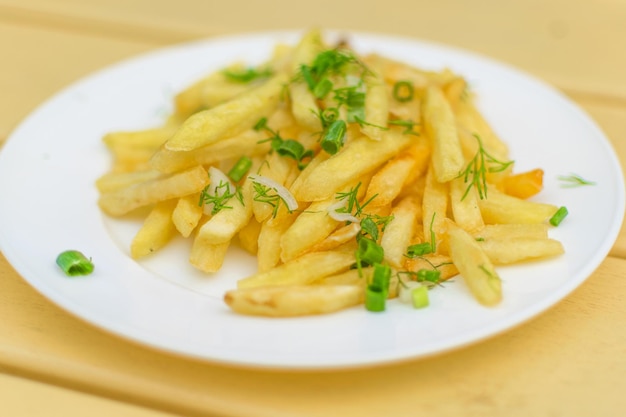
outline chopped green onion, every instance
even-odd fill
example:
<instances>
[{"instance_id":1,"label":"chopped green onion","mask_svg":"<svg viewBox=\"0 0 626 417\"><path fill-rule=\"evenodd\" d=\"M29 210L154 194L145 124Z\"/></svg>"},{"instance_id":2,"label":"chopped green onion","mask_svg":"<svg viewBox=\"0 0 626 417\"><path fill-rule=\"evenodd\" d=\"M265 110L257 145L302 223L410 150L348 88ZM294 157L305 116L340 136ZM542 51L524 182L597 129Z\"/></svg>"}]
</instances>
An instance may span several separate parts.
<instances>
[{"instance_id":1,"label":"chopped green onion","mask_svg":"<svg viewBox=\"0 0 626 417\"><path fill-rule=\"evenodd\" d=\"M435 283L438 282L441 276L441 272L438 270L420 269L417 273L417 277L418 281L426 281Z\"/></svg>"},{"instance_id":2,"label":"chopped green onion","mask_svg":"<svg viewBox=\"0 0 626 417\"><path fill-rule=\"evenodd\" d=\"M75 250L67 250L58 255L56 259L57 264L64 272L68 276L88 275L94 271L94 264L80 252Z\"/></svg>"},{"instance_id":3,"label":"chopped green onion","mask_svg":"<svg viewBox=\"0 0 626 417\"><path fill-rule=\"evenodd\" d=\"M295 160L299 163L299 168L302 169L307 165L302 162L303 159L309 159L313 157L313 151L311 150L306 151L303 145L299 142L295 140L291 139L286 139L281 142L276 146L275 150L279 155L289 157Z\"/></svg>"},{"instance_id":4,"label":"chopped green onion","mask_svg":"<svg viewBox=\"0 0 626 417\"><path fill-rule=\"evenodd\" d=\"M389 289L391 273L391 269L388 265L378 264L374 264L374 268L372 277L372 281L370 285L382 289L386 293L388 293Z\"/></svg>"},{"instance_id":5,"label":"chopped green onion","mask_svg":"<svg viewBox=\"0 0 626 417\"><path fill-rule=\"evenodd\" d=\"M328 127L324 133L321 142L321 147L328 153L332 155L336 154L343 145L343 143L347 128L345 121L341 120L334 120Z\"/></svg>"},{"instance_id":6,"label":"chopped green onion","mask_svg":"<svg viewBox=\"0 0 626 417\"><path fill-rule=\"evenodd\" d=\"M380 312L385 310L386 299L387 293L382 289L372 285L368 285L366 289L365 306L368 311L376 312Z\"/></svg>"},{"instance_id":7,"label":"chopped green onion","mask_svg":"<svg viewBox=\"0 0 626 417\"><path fill-rule=\"evenodd\" d=\"M568 211L566 207L563 206L558 209L554 215L550 218L549 223L554 226L558 226L564 219L568 214Z\"/></svg>"},{"instance_id":8,"label":"chopped green onion","mask_svg":"<svg viewBox=\"0 0 626 417\"><path fill-rule=\"evenodd\" d=\"M314 96L319 99L323 99L333 88L333 84L329 79L325 78L315 85L312 92L313 92Z\"/></svg>"},{"instance_id":9,"label":"chopped green onion","mask_svg":"<svg viewBox=\"0 0 626 417\"><path fill-rule=\"evenodd\" d=\"M231 81L243 83L248 83L258 78L263 78L268 77L272 75L272 71L268 69L263 70L259 70L254 68L248 68L236 71L234 70L226 70L222 73Z\"/></svg>"},{"instance_id":10,"label":"chopped green onion","mask_svg":"<svg viewBox=\"0 0 626 417\"><path fill-rule=\"evenodd\" d=\"M398 81L394 84L393 91L393 96L397 101L402 102L407 102L412 100L414 96L414 91L413 84L409 81Z\"/></svg>"},{"instance_id":11,"label":"chopped green onion","mask_svg":"<svg viewBox=\"0 0 626 417\"><path fill-rule=\"evenodd\" d=\"M424 242L418 244L410 245L407 249L407 257L413 258L429 254L433 252L432 244L429 242Z\"/></svg>"},{"instance_id":12,"label":"chopped green onion","mask_svg":"<svg viewBox=\"0 0 626 417\"><path fill-rule=\"evenodd\" d=\"M325 109L320 113L320 117L322 124L323 127L327 127L333 122L338 119L339 115L339 110L335 107L330 107Z\"/></svg>"},{"instance_id":13,"label":"chopped green onion","mask_svg":"<svg viewBox=\"0 0 626 417\"><path fill-rule=\"evenodd\" d=\"M360 119L365 119L365 110L364 106L365 102L365 92L359 91L360 85L356 85L354 86L346 87L334 90L335 94L334 99L340 105L347 105L347 111L346 118L348 122L353 123Z\"/></svg>"},{"instance_id":14,"label":"chopped green onion","mask_svg":"<svg viewBox=\"0 0 626 417\"><path fill-rule=\"evenodd\" d=\"M428 290L427 286L422 285L412 289L411 292L412 303L415 308L423 308L429 306L429 299Z\"/></svg>"},{"instance_id":15,"label":"chopped green onion","mask_svg":"<svg viewBox=\"0 0 626 417\"><path fill-rule=\"evenodd\" d=\"M374 265L383 261L384 255L384 251L382 247L372 239L364 237L361 237L358 242L357 257L361 262L361 264Z\"/></svg>"},{"instance_id":16,"label":"chopped green onion","mask_svg":"<svg viewBox=\"0 0 626 417\"><path fill-rule=\"evenodd\" d=\"M232 180L236 182L240 181L249 170L252 165L252 159L246 156L242 156L235 164L228 173L228 175Z\"/></svg>"}]
</instances>

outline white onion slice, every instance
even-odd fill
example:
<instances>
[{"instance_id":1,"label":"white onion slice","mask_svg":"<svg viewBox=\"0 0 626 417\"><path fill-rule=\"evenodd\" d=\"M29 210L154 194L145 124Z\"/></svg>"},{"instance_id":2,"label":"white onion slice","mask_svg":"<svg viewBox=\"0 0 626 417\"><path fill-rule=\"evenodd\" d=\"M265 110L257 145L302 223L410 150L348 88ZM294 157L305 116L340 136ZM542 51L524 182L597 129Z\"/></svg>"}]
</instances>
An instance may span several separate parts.
<instances>
[{"instance_id":1,"label":"white onion slice","mask_svg":"<svg viewBox=\"0 0 626 417\"><path fill-rule=\"evenodd\" d=\"M274 189L279 197L283 200L287 207L288 211L295 211L298 207L298 202L288 189L282 185L272 179L256 174L252 174L247 177L252 181L265 186L269 188Z\"/></svg>"},{"instance_id":2,"label":"white onion slice","mask_svg":"<svg viewBox=\"0 0 626 417\"><path fill-rule=\"evenodd\" d=\"M355 223L360 223L360 220L351 213L345 212L338 212L337 210L341 209L345 209L347 207L347 203L345 200L341 200L329 206L328 206L327 210L330 217L337 221L342 222L347 221Z\"/></svg>"}]
</instances>

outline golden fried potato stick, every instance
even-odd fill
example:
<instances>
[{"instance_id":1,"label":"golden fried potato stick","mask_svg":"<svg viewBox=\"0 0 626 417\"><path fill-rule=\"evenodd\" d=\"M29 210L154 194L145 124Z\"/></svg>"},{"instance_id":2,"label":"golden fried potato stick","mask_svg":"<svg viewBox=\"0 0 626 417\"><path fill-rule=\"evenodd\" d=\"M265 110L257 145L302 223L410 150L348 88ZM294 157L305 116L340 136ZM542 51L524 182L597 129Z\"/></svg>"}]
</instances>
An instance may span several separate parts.
<instances>
[{"instance_id":1,"label":"golden fried potato stick","mask_svg":"<svg viewBox=\"0 0 626 417\"><path fill-rule=\"evenodd\" d=\"M245 288L265 286L303 285L311 283L321 278L347 270L354 262L354 256L353 252L333 251L317 252L309 253L282 264L268 271L258 273L238 281L238 288Z\"/></svg>"},{"instance_id":2,"label":"golden fried potato stick","mask_svg":"<svg viewBox=\"0 0 626 417\"><path fill-rule=\"evenodd\" d=\"M340 188L349 183L376 169L407 147L415 140L408 135L403 135L395 131L385 131L380 141L373 141L369 138L364 136L355 139L349 142L336 154L317 165L303 181L297 190L295 196L300 201L316 201L323 200L334 195Z\"/></svg>"},{"instance_id":3,"label":"golden fried potato stick","mask_svg":"<svg viewBox=\"0 0 626 417\"><path fill-rule=\"evenodd\" d=\"M482 249L495 265L500 265L511 264L529 260L552 257L563 254L564 250L562 243L556 240L547 238L522 238L524 237L508 238L490 239L478 242Z\"/></svg>"},{"instance_id":4,"label":"golden fried potato stick","mask_svg":"<svg viewBox=\"0 0 626 417\"><path fill-rule=\"evenodd\" d=\"M288 76L282 72L274 76L261 85L251 89L247 92L215 107L194 114L187 119L173 136L165 143L164 148L170 151L191 151L238 134L254 126L259 120L275 111L281 99L283 89L289 80Z\"/></svg>"},{"instance_id":5,"label":"golden fried potato stick","mask_svg":"<svg viewBox=\"0 0 626 417\"><path fill-rule=\"evenodd\" d=\"M278 317L286 317L321 314L326 314L347 308L362 303L364 293L362 287L357 285L325 285L321 286L301 285L294 286L281 286L259 287L231 290L225 293L224 300L235 312L242 314Z\"/></svg>"},{"instance_id":6,"label":"golden fried potato stick","mask_svg":"<svg viewBox=\"0 0 626 417\"><path fill-rule=\"evenodd\" d=\"M488 306L493 306L499 303L502 298L502 284L499 276L496 271L492 262L476 240L468 233L459 227L449 222L448 225L447 237L450 254L452 261L460 273L475 298L482 304Z\"/></svg>"},{"instance_id":7,"label":"golden fried potato stick","mask_svg":"<svg viewBox=\"0 0 626 417\"><path fill-rule=\"evenodd\" d=\"M141 207L167 200L184 196L202 191L209 182L209 178L206 170L201 165L193 168L167 176L131 185L127 187L106 193L102 193L98 201L100 208L106 213L112 216L121 216Z\"/></svg>"},{"instance_id":8,"label":"golden fried potato stick","mask_svg":"<svg viewBox=\"0 0 626 417\"><path fill-rule=\"evenodd\" d=\"M156 204L144 221L143 225L132 240L130 249L131 257L135 259L149 255L157 251L166 245L174 235L176 230L171 218L176 204L176 200L169 200Z\"/></svg>"},{"instance_id":9,"label":"golden fried potato stick","mask_svg":"<svg viewBox=\"0 0 626 417\"><path fill-rule=\"evenodd\" d=\"M441 90L437 87L431 86L426 89L422 104L422 121L426 132L431 142L432 154L432 164L438 182L444 183L453 179L461 173L464 167L465 161L457 132L455 116L450 106Z\"/></svg>"}]
</instances>

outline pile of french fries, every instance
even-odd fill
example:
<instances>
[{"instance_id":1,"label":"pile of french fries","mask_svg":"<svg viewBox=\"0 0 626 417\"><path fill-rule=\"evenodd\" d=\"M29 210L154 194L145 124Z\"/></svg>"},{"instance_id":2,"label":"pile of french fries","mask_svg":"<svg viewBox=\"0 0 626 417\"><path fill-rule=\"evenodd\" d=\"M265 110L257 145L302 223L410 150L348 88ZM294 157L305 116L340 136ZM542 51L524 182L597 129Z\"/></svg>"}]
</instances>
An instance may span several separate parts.
<instances>
[{"instance_id":1,"label":"pile of french fries","mask_svg":"<svg viewBox=\"0 0 626 417\"><path fill-rule=\"evenodd\" d=\"M319 30L310 30L294 45L277 45L271 57L253 69L240 62L208 75L176 95L174 112L163 125L149 130L109 133L103 139L114 158L111 170L98 179L99 205L105 214L118 217L145 213L145 219L129 248L135 260L158 252L177 234L192 240L189 262L208 276L221 268L230 245L238 245L258 258L258 273L238 280L238 288L228 291L223 299L237 313L278 317L329 313L364 303L365 291L371 280L372 265L357 262L360 241L367 235L385 255L382 262L393 270L386 297L394 299L405 282L419 280L419 271L438 271L435 285L460 274L477 301L489 307L500 303L503 288L495 267L563 254L563 244L548 237L549 221L559 207L527 200L542 189L542 169L516 173L506 146L480 114L465 79L449 70L427 71L375 54L360 56L344 42L328 45ZM346 128L328 149L323 143L333 125ZM307 151L293 154L278 151L285 142ZM242 161L248 163L234 180L227 174ZM411 254L412 246L429 250ZM376 231L365 229L374 223Z\"/></svg>"}]
</instances>

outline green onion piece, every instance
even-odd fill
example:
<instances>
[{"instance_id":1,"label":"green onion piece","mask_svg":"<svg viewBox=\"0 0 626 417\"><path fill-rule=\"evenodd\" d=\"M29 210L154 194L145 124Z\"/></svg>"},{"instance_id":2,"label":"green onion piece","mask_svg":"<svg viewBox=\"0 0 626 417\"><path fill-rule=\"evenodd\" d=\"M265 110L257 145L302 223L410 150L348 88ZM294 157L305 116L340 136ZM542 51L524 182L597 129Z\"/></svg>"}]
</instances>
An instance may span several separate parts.
<instances>
[{"instance_id":1,"label":"green onion piece","mask_svg":"<svg viewBox=\"0 0 626 417\"><path fill-rule=\"evenodd\" d=\"M420 281L426 281L435 283L439 281L441 274L442 273L438 270L420 269L417 273L417 280Z\"/></svg>"},{"instance_id":2,"label":"green onion piece","mask_svg":"<svg viewBox=\"0 0 626 417\"><path fill-rule=\"evenodd\" d=\"M368 311L376 312L380 312L385 310L386 298L386 293L382 289L372 285L369 285L366 289L365 306Z\"/></svg>"},{"instance_id":3,"label":"green onion piece","mask_svg":"<svg viewBox=\"0 0 626 417\"><path fill-rule=\"evenodd\" d=\"M423 308L428 306L429 304L428 288L422 285L415 288L411 291L412 305L413 303L414 308Z\"/></svg>"},{"instance_id":4,"label":"green onion piece","mask_svg":"<svg viewBox=\"0 0 626 417\"><path fill-rule=\"evenodd\" d=\"M284 156L290 157L298 161L299 161L303 155L305 151L304 146L299 142L292 139L286 139L281 142L275 149L279 155Z\"/></svg>"},{"instance_id":5,"label":"green onion piece","mask_svg":"<svg viewBox=\"0 0 626 417\"><path fill-rule=\"evenodd\" d=\"M409 81L398 81L394 84L393 91L393 96L397 101L402 102L407 102L412 100L414 96L414 91L413 84Z\"/></svg>"},{"instance_id":6,"label":"green onion piece","mask_svg":"<svg viewBox=\"0 0 626 417\"><path fill-rule=\"evenodd\" d=\"M323 99L333 88L333 84L329 79L325 78L316 84L312 91L315 97L319 99Z\"/></svg>"},{"instance_id":7,"label":"green onion piece","mask_svg":"<svg viewBox=\"0 0 626 417\"><path fill-rule=\"evenodd\" d=\"M307 83L309 90L313 91L316 85L316 81L315 81L310 67L306 65L301 65L300 69L301 71L302 76L306 83Z\"/></svg>"},{"instance_id":8,"label":"green onion piece","mask_svg":"<svg viewBox=\"0 0 626 417\"><path fill-rule=\"evenodd\" d=\"M338 119L339 115L339 110L335 107L330 107L323 110L320 115L320 118L323 126L326 127L328 126L337 119Z\"/></svg>"},{"instance_id":9,"label":"green onion piece","mask_svg":"<svg viewBox=\"0 0 626 417\"><path fill-rule=\"evenodd\" d=\"M228 175L232 180L236 182L240 181L247 172L248 172L252 165L252 159L246 156L242 156L235 164L228 173Z\"/></svg>"},{"instance_id":10,"label":"green onion piece","mask_svg":"<svg viewBox=\"0 0 626 417\"><path fill-rule=\"evenodd\" d=\"M328 153L332 155L336 154L341 147L342 147L347 128L345 121L341 120L334 120L328 127L326 131L325 131L321 140L321 147Z\"/></svg>"},{"instance_id":11,"label":"green onion piece","mask_svg":"<svg viewBox=\"0 0 626 417\"><path fill-rule=\"evenodd\" d=\"M222 73L231 81L242 83L248 83L258 78L263 78L268 77L272 75L272 71L268 69L263 70L259 70L254 68L248 68L241 70L226 70Z\"/></svg>"},{"instance_id":12,"label":"green onion piece","mask_svg":"<svg viewBox=\"0 0 626 417\"><path fill-rule=\"evenodd\" d=\"M379 288L386 293L388 293L389 289L391 274L391 268L387 265L376 263L374 267L372 278L371 286Z\"/></svg>"},{"instance_id":13,"label":"green onion piece","mask_svg":"<svg viewBox=\"0 0 626 417\"><path fill-rule=\"evenodd\" d=\"M373 240L365 237L360 237L358 244L358 254L357 258L361 260L361 263L365 263L368 265L374 265L383 261L384 255L384 251L382 247L377 243Z\"/></svg>"},{"instance_id":14,"label":"green onion piece","mask_svg":"<svg viewBox=\"0 0 626 417\"><path fill-rule=\"evenodd\" d=\"M549 223L554 226L558 226L564 219L568 214L568 211L566 207L563 206L558 209L554 215L550 218Z\"/></svg>"},{"instance_id":15,"label":"green onion piece","mask_svg":"<svg viewBox=\"0 0 626 417\"><path fill-rule=\"evenodd\" d=\"M433 252L431 242L425 242L421 243L412 245L407 248L407 257L413 258L429 254Z\"/></svg>"},{"instance_id":16,"label":"green onion piece","mask_svg":"<svg viewBox=\"0 0 626 417\"><path fill-rule=\"evenodd\" d=\"M94 265L91 261L91 259L87 259L81 252L74 250L67 250L58 255L56 259L57 264L64 272L68 276L89 275L94 269Z\"/></svg>"}]
</instances>

